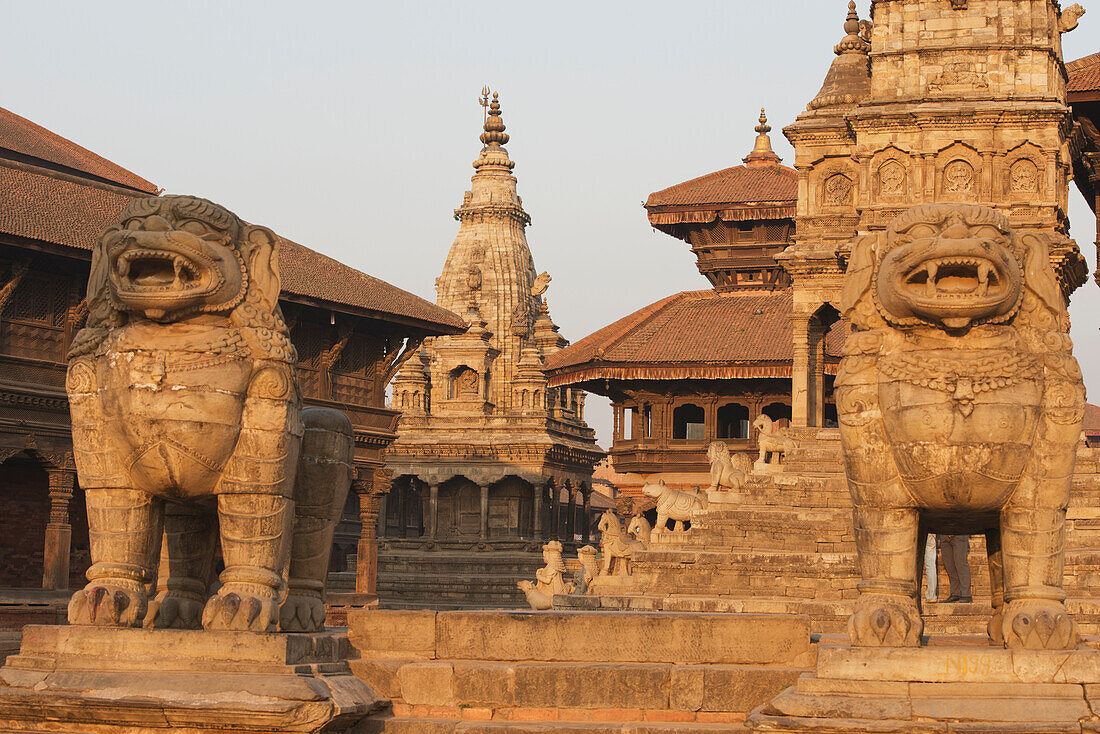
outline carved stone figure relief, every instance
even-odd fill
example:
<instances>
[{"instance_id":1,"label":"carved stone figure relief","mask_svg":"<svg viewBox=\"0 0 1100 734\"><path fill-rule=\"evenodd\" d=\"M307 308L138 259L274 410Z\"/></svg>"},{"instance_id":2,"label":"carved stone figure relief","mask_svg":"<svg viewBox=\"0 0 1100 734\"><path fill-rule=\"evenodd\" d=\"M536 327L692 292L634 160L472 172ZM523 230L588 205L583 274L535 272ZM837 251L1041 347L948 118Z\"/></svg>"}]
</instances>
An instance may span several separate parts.
<instances>
[{"instance_id":1,"label":"carved stone figure relief","mask_svg":"<svg viewBox=\"0 0 1100 734\"><path fill-rule=\"evenodd\" d=\"M1069 337L1065 302L1049 262L1047 237L1014 232L1005 216L985 206L934 204L915 207L892 221L887 232L857 239L842 290L842 310L853 326L836 381L838 413L863 578L849 631L854 646L919 646L923 627L917 599L921 533L984 534L990 551L995 610L988 627L992 642L1012 648L1073 649L1078 639L1076 625L1064 609L1062 583L1066 510L1084 409L1084 387Z\"/></svg>"},{"instance_id":2,"label":"carved stone figure relief","mask_svg":"<svg viewBox=\"0 0 1100 734\"><path fill-rule=\"evenodd\" d=\"M974 169L968 162L961 160L955 160L946 165L943 172L944 179L943 191L948 194L968 195L973 193L975 189L975 174Z\"/></svg>"},{"instance_id":3,"label":"carved stone figure relief","mask_svg":"<svg viewBox=\"0 0 1100 734\"><path fill-rule=\"evenodd\" d=\"M839 173L831 176L825 181L823 189L823 202L825 206L847 206L851 204L853 187L851 179L844 175Z\"/></svg>"},{"instance_id":4,"label":"carved stone figure relief","mask_svg":"<svg viewBox=\"0 0 1100 734\"><path fill-rule=\"evenodd\" d=\"M1010 168L1010 192L1016 194L1037 194L1039 190L1039 170L1037 165L1028 158L1017 160Z\"/></svg>"},{"instance_id":5,"label":"carved stone figure relief","mask_svg":"<svg viewBox=\"0 0 1100 734\"><path fill-rule=\"evenodd\" d=\"M904 165L896 160L888 160L879 167L878 174L881 195L886 197L904 195L907 188L907 173Z\"/></svg>"}]
</instances>

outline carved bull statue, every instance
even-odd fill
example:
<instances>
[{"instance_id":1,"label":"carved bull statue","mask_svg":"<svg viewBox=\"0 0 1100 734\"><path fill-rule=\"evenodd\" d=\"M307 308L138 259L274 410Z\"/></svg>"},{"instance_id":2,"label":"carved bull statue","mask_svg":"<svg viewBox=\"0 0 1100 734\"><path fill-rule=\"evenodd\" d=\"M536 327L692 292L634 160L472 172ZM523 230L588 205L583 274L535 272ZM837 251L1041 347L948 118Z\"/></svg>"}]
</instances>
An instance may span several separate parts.
<instances>
[{"instance_id":1,"label":"carved bull statue","mask_svg":"<svg viewBox=\"0 0 1100 734\"><path fill-rule=\"evenodd\" d=\"M923 627L917 601L919 562L924 533L987 534L994 585L994 612L988 629L993 640L1010 648L1069 649L1078 643L1076 624L1064 610L1062 586L1066 513L1084 408L1082 374L1072 354L1065 300L1049 261L1050 235L1013 230L1004 214L974 205L936 204L914 207L894 220L886 232L856 240L842 290L842 311L853 324L836 381L836 397L848 481L854 505L854 519L862 579L849 631L853 645L919 646Z\"/></svg>"},{"instance_id":2,"label":"carved bull statue","mask_svg":"<svg viewBox=\"0 0 1100 734\"><path fill-rule=\"evenodd\" d=\"M142 626L255 631L316 631L324 626L324 583L335 525L351 481L352 427L344 413L322 409L301 409L295 351L277 303L280 290L276 237L268 228L243 224L233 213L209 201L184 195L135 200L103 235L94 251L88 288L89 319L70 351L67 383L79 484L86 493L92 559L87 586L72 597L68 611L70 624L127 627ZM217 530L225 564L218 593L207 599ZM158 593L151 603L145 591L159 564Z\"/></svg>"}]
</instances>

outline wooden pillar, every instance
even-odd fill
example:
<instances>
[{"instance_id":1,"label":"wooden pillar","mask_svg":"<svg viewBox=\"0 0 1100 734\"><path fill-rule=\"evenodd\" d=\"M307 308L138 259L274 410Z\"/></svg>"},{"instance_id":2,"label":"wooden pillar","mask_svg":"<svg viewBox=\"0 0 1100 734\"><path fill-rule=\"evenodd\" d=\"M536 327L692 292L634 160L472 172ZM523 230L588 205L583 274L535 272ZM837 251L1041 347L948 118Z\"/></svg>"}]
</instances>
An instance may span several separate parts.
<instances>
[{"instance_id":1,"label":"wooden pillar","mask_svg":"<svg viewBox=\"0 0 1100 734\"><path fill-rule=\"evenodd\" d=\"M480 488L480 528L479 537L482 542L488 540L489 504L489 485L482 485Z\"/></svg>"},{"instance_id":2,"label":"wooden pillar","mask_svg":"<svg viewBox=\"0 0 1100 734\"><path fill-rule=\"evenodd\" d=\"M381 495L379 499L378 515L377 520L377 537L383 538L387 537L388 527L388 493Z\"/></svg>"},{"instance_id":3,"label":"wooden pillar","mask_svg":"<svg viewBox=\"0 0 1100 734\"><path fill-rule=\"evenodd\" d=\"M559 540L560 536L560 497L558 489L552 478L547 483L550 495L550 520L551 532L550 537L554 540Z\"/></svg>"},{"instance_id":4,"label":"wooden pillar","mask_svg":"<svg viewBox=\"0 0 1100 734\"><path fill-rule=\"evenodd\" d=\"M591 489L585 484L581 484L581 490L583 499L582 524L582 540L585 544L589 543L590 537L590 527L591 523L590 512Z\"/></svg>"},{"instance_id":5,"label":"wooden pillar","mask_svg":"<svg viewBox=\"0 0 1100 734\"><path fill-rule=\"evenodd\" d=\"M430 484L429 505L428 530L429 537L433 540L437 539L438 535L438 504L439 484Z\"/></svg>"},{"instance_id":6,"label":"wooden pillar","mask_svg":"<svg viewBox=\"0 0 1100 734\"><path fill-rule=\"evenodd\" d=\"M805 427L809 425L810 415L809 393L810 387L809 338L809 317L799 314L791 314L793 330L792 400L792 425L796 427Z\"/></svg>"},{"instance_id":7,"label":"wooden pillar","mask_svg":"<svg viewBox=\"0 0 1100 734\"><path fill-rule=\"evenodd\" d=\"M568 493L568 506L566 518L565 534L567 541L574 541L575 537L576 506L575 489L570 479L566 479L565 487Z\"/></svg>"},{"instance_id":8,"label":"wooden pillar","mask_svg":"<svg viewBox=\"0 0 1100 734\"><path fill-rule=\"evenodd\" d=\"M533 512L532 533L535 540L541 542L543 539L543 495L545 491L543 487L536 484L532 486L533 496Z\"/></svg>"},{"instance_id":9,"label":"wooden pillar","mask_svg":"<svg viewBox=\"0 0 1100 734\"><path fill-rule=\"evenodd\" d=\"M355 593L375 594L377 585L378 528L380 524L384 535L385 521L384 514L387 494L390 486L390 478L386 469L357 469L357 478L353 481L352 488L358 496L360 505L361 534L357 545Z\"/></svg>"},{"instance_id":10,"label":"wooden pillar","mask_svg":"<svg viewBox=\"0 0 1100 734\"><path fill-rule=\"evenodd\" d=\"M402 482L398 492L398 516L399 520L398 537L403 539L407 537L408 515L408 494L409 482Z\"/></svg>"},{"instance_id":11,"label":"wooden pillar","mask_svg":"<svg viewBox=\"0 0 1100 734\"><path fill-rule=\"evenodd\" d=\"M69 520L69 507L74 488L75 471L64 468L47 468L49 486L50 516L45 530L43 588L53 590L68 589L71 537L71 526Z\"/></svg>"}]
</instances>

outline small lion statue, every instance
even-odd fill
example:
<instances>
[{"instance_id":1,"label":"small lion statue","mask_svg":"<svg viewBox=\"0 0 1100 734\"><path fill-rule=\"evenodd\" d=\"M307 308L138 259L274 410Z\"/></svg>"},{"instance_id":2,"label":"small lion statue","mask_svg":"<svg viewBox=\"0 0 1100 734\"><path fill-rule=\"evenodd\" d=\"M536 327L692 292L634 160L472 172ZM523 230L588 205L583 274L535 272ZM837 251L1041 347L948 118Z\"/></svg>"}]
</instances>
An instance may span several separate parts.
<instances>
[{"instance_id":1,"label":"small lion statue","mask_svg":"<svg viewBox=\"0 0 1100 734\"><path fill-rule=\"evenodd\" d=\"M721 440L710 443L707 449L707 457L711 467L711 484L707 491L730 490L736 491L740 489L744 483L751 468L751 464L743 454L732 455L726 443ZM736 466L739 462L742 466Z\"/></svg>"},{"instance_id":2,"label":"small lion statue","mask_svg":"<svg viewBox=\"0 0 1100 734\"><path fill-rule=\"evenodd\" d=\"M295 351L277 303L280 290L276 236L264 227L247 225L223 207L195 196L165 196L135 200L103 234L94 250L87 294L89 317L70 350L67 382L77 472L87 502L92 561L86 587L73 595L67 612L70 624L122 627L142 626L262 632L322 630L324 623L324 584L335 525L350 485L353 438L350 421L341 411L301 408ZM217 531L225 564L217 593L208 599ZM150 601L145 590L156 576L159 593Z\"/></svg>"},{"instance_id":3,"label":"small lion statue","mask_svg":"<svg viewBox=\"0 0 1100 734\"><path fill-rule=\"evenodd\" d=\"M706 509L709 504L705 493L698 491L688 491L669 488L662 479L655 483L647 483L642 489L644 495L656 499L656 522L651 531L651 538L656 538L667 529L667 524L670 519L675 522L674 532L684 532L684 522L690 522L697 511Z\"/></svg>"},{"instance_id":4,"label":"small lion statue","mask_svg":"<svg viewBox=\"0 0 1100 734\"><path fill-rule=\"evenodd\" d=\"M988 629L992 640L1009 648L1070 650L1078 644L1077 626L1064 607L1063 574L1066 514L1085 402L1081 371L1072 354L1066 303L1048 258L1052 235L1013 230L1006 216L985 206L933 203L912 208L895 219L885 233L860 237L854 244L841 295L842 312L852 325L836 381L836 398L846 471L854 507L855 533L863 581L848 629L854 646L919 646L923 628L918 604L919 562L924 533L987 534L995 609Z\"/></svg>"},{"instance_id":5,"label":"small lion statue","mask_svg":"<svg viewBox=\"0 0 1100 734\"><path fill-rule=\"evenodd\" d=\"M518 581L516 585L524 594L529 606L535 611L550 610L553 605L553 597L558 594L572 594L575 590L575 584L566 580L567 567L562 556L563 548L561 542L552 540L543 545L542 551L545 567L536 570L536 581L524 580Z\"/></svg>"}]
</instances>

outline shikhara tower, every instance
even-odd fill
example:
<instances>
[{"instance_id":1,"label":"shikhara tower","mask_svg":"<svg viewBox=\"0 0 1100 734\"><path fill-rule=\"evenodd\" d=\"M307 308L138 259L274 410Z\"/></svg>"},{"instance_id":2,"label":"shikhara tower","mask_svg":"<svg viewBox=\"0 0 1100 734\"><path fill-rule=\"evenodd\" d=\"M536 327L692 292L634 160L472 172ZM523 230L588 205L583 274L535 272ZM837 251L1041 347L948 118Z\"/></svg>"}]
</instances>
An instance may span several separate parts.
<instances>
[{"instance_id":1,"label":"shikhara tower","mask_svg":"<svg viewBox=\"0 0 1100 734\"><path fill-rule=\"evenodd\" d=\"M461 225L437 282L438 304L464 316L470 328L463 335L431 340L404 365L393 383L394 407L403 411L396 443L386 458L395 479L388 506L390 546L403 551L426 548L535 549L546 538L588 537L588 522L575 517L575 506L587 503L593 464L602 456L583 418L583 393L572 389L547 389L543 360L567 344L550 317L545 297L550 275L537 273L524 231L531 220L518 196L498 96L483 97L487 112L471 185L454 215Z\"/></svg>"}]
</instances>

